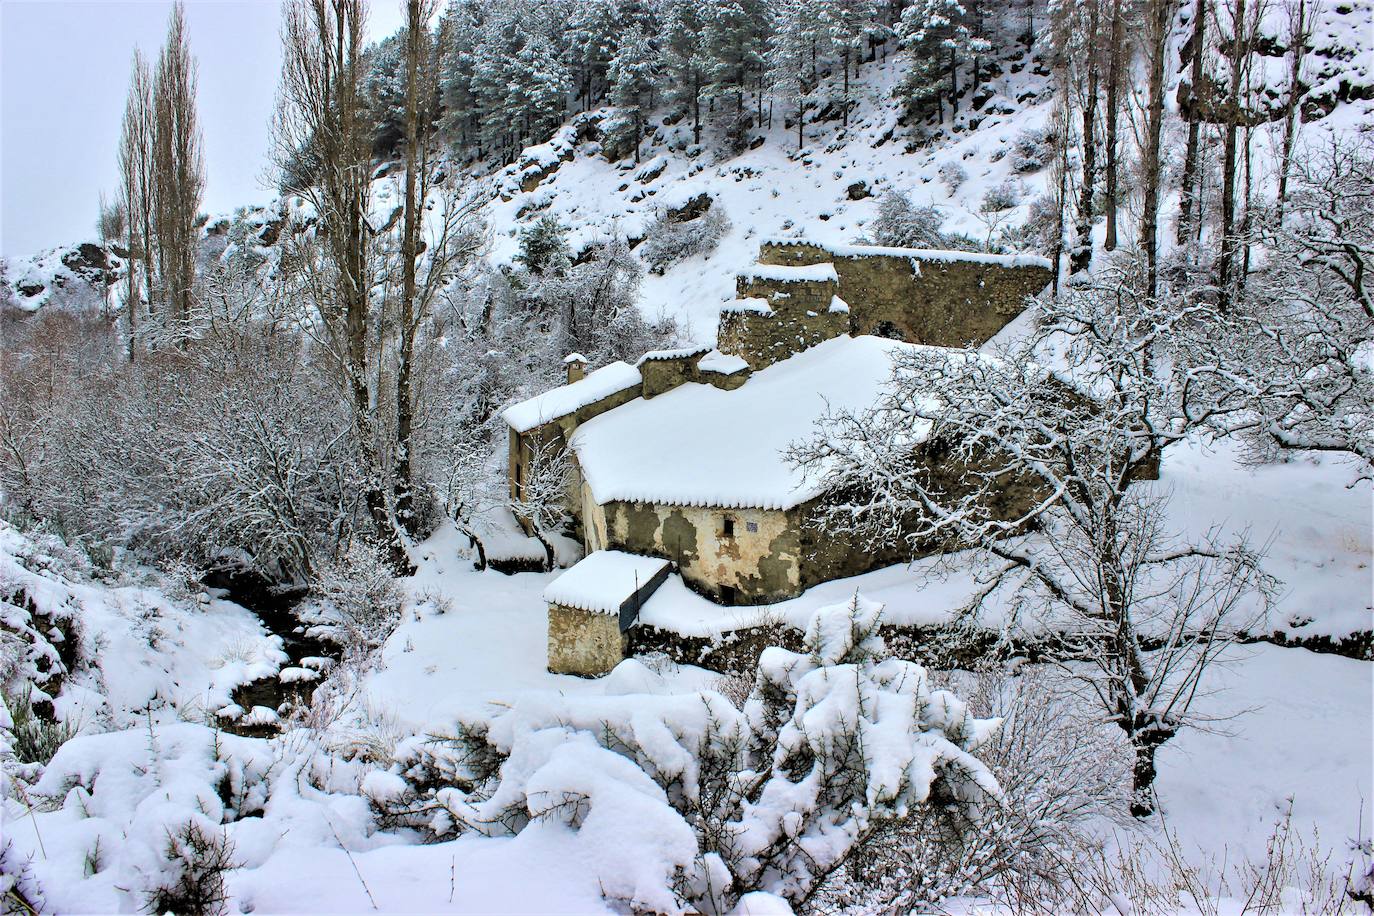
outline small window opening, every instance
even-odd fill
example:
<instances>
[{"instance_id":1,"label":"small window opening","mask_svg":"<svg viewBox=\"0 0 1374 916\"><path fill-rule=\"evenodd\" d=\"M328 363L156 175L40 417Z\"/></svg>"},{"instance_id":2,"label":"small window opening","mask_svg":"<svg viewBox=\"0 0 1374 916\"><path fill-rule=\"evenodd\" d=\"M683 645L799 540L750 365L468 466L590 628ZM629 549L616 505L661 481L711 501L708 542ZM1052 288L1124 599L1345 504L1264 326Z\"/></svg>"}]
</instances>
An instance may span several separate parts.
<instances>
[{"instance_id":1,"label":"small window opening","mask_svg":"<svg viewBox=\"0 0 1374 916\"><path fill-rule=\"evenodd\" d=\"M733 538L735 533L734 526L734 519L726 516L723 521L723 536L727 538Z\"/></svg>"},{"instance_id":2,"label":"small window opening","mask_svg":"<svg viewBox=\"0 0 1374 916\"><path fill-rule=\"evenodd\" d=\"M732 586L721 586L720 591L721 603L727 605L733 605L737 603L738 597L738 590Z\"/></svg>"},{"instance_id":3,"label":"small window opening","mask_svg":"<svg viewBox=\"0 0 1374 916\"><path fill-rule=\"evenodd\" d=\"M758 523L754 521L746 521L746 531L750 533L757 533L758 529Z\"/></svg>"}]
</instances>

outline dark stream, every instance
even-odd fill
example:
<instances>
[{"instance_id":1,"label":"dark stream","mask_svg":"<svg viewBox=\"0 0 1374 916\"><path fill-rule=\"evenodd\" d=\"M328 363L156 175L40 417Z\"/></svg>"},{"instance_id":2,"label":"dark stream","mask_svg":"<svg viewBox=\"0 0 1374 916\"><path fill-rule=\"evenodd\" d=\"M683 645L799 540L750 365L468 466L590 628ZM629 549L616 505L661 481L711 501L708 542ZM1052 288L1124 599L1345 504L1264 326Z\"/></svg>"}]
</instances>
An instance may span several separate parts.
<instances>
[{"instance_id":1,"label":"dark stream","mask_svg":"<svg viewBox=\"0 0 1374 916\"><path fill-rule=\"evenodd\" d=\"M206 587L224 590L226 598L253 612L269 632L280 637L289 661L284 667L302 667L302 660L308 658L327 658L337 662L340 652L338 646L309 636L293 611L306 596L306 589L275 585L257 573L240 569L211 572L204 580ZM293 705L309 706L317 682L311 680L283 683L276 675L240 685L232 692L232 700L247 713L255 706L267 707L284 716ZM276 725L242 723L226 720L221 727L232 733L257 737L270 737L280 731Z\"/></svg>"}]
</instances>

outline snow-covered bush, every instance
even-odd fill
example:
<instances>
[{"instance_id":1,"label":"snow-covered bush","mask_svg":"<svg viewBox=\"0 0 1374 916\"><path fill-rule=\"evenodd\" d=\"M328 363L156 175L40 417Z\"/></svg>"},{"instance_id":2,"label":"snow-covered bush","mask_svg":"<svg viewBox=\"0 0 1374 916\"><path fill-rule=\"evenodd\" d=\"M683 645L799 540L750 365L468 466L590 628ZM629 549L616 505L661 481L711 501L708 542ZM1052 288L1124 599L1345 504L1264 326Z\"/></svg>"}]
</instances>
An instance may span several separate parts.
<instances>
[{"instance_id":1,"label":"snow-covered bush","mask_svg":"<svg viewBox=\"0 0 1374 916\"><path fill-rule=\"evenodd\" d=\"M1053 159L1055 138L1053 132L1048 129L1030 129L1019 131L1012 143L1010 164L1016 173L1032 173L1045 167Z\"/></svg>"},{"instance_id":2,"label":"snow-covered bush","mask_svg":"<svg viewBox=\"0 0 1374 916\"><path fill-rule=\"evenodd\" d=\"M952 196L968 178L968 173L959 163L951 161L941 165L937 171L938 177Z\"/></svg>"},{"instance_id":3,"label":"snow-covered bush","mask_svg":"<svg viewBox=\"0 0 1374 916\"><path fill-rule=\"evenodd\" d=\"M645 229L645 239L639 253L652 273L662 274L671 266L692 257L709 255L729 231L731 224L723 208L718 203L694 219L680 220L667 210L660 210Z\"/></svg>"},{"instance_id":4,"label":"snow-covered bush","mask_svg":"<svg viewBox=\"0 0 1374 916\"><path fill-rule=\"evenodd\" d=\"M889 191L878 201L878 214L870 225L870 233L874 244L885 246L916 248L942 248L944 240L940 230L944 220L940 210L933 206L917 206L906 195L896 191Z\"/></svg>"},{"instance_id":5,"label":"snow-covered bush","mask_svg":"<svg viewBox=\"0 0 1374 916\"><path fill-rule=\"evenodd\" d=\"M952 680L973 707L998 716L1003 723L977 754L995 775L1003 791L1003 804L984 814L977 830L963 829L960 817L938 807L923 807L889 823L874 841L828 878L812 900L820 911L917 912L950 896L974 894L993 898L1014 913L1037 908L1067 911L1084 902L1074 868L1088 866L1096 851L1093 827L1126 811L1130 749L1061 678L1046 670L1026 667L1011 675L1000 670L955 673Z\"/></svg>"},{"instance_id":6,"label":"snow-covered bush","mask_svg":"<svg viewBox=\"0 0 1374 916\"><path fill-rule=\"evenodd\" d=\"M32 699L26 691L13 694L0 694L0 700L8 714L9 725L6 743L10 744L10 751L18 762L44 764L50 761L63 744L76 734L74 723L56 721L41 715L34 709Z\"/></svg>"},{"instance_id":7,"label":"snow-covered bush","mask_svg":"<svg viewBox=\"0 0 1374 916\"><path fill-rule=\"evenodd\" d=\"M147 890L145 897L145 911L153 913L180 913L217 914L225 911L227 899L224 874L235 867L233 844L225 833L205 827L196 820L188 820L177 828L168 830L164 852L166 863L159 881Z\"/></svg>"},{"instance_id":8,"label":"snow-covered bush","mask_svg":"<svg viewBox=\"0 0 1374 916\"><path fill-rule=\"evenodd\" d=\"M1013 208L1019 205L1024 195L1024 186L1020 181L1013 179L1008 179L988 188L978 206L981 213L1000 213Z\"/></svg>"},{"instance_id":9,"label":"snow-covered bush","mask_svg":"<svg viewBox=\"0 0 1374 916\"><path fill-rule=\"evenodd\" d=\"M808 626L801 653L770 646L760 657L752 691L741 708L714 691L690 696L527 698L490 720L464 722L449 741L413 745L400 753L404 776L413 784L442 787L430 800L414 789L397 796L393 804L436 836L469 829L497 836L544 830L574 830L607 896L637 909L676 910L688 905L710 912L725 912L746 892L767 890L798 904L822 881L898 821L926 808L958 812L959 828L973 829L998 808L1001 792L991 771L973 753L995 733L999 720L975 719L953 693L931 687L924 667L888 657L878 631L882 606L857 596L851 602L818 610Z\"/></svg>"},{"instance_id":10,"label":"snow-covered bush","mask_svg":"<svg viewBox=\"0 0 1374 916\"><path fill-rule=\"evenodd\" d=\"M402 595L381 550L366 541L356 540L340 558L323 566L311 588L311 598L297 612L308 623L312 634L349 649L365 652L380 647L400 622Z\"/></svg>"}]
</instances>

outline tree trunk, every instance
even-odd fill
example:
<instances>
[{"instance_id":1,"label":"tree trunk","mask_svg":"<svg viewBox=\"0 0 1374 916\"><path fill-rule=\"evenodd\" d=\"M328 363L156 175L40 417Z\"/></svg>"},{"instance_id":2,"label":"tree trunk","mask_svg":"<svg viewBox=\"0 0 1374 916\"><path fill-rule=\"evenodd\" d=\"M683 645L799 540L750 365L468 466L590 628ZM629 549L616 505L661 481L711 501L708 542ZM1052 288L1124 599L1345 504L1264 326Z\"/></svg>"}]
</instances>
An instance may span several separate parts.
<instances>
[{"instance_id":1,"label":"tree trunk","mask_svg":"<svg viewBox=\"0 0 1374 916\"><path fill-rule=\"evenodd\" d=\"M1104 247L1106 251L1114 251L1118 245L1117 230L1118 196L1118 122L1123 46L1122 0L1112 0L1111 27L1109 46L1109 66L1106 105L1106 152L1105 195L1104 206L1106 221Z\"/></svg>"},{"instance_id":2,"label":"tree trunk","mask_svg":"<svg viewBox=\"0 0 1374 916\"><path fill-rule=\"evenodd\" d=\"M1161 144L1164 109L1164 88L1169 29L1173 16L1174 0L1150 0L1146 14L1150 21L1146 24L1150 55L1149 64L1144 148L1142 152L1142 212L1139 245L1143 248L1146 260L1146 294L1153 297L1158 293L1158 222L1161 174Z\"/></svg>"},{"instance_id":3,"label":"tree trunk","mask_svg":"<svg viewBox=\"0 0 1374 916\"><path fill-rule=\"evenodd\" d=\"M957 57L951 49L949 57L950 90L951 110L951 127L956 117L958 109Z\"/></svg>"},{"instance_id":4,"label":"tree trunk","mask_svg":"<svg viewBox=\"0 0 1374 916\"><path fill-rule=\"evenodd\" d=\"M1147 735L1131 735L1134 756L1132 774L1132 795L1130 803L1130 812L1133 817L1140 818L1148 817L1154 813L1153 785L1157 775L1155 758L1157 749L1163 740L1153 740Z\"/></svg>"},{"instance_id":5,"label":"tree trunk","mask_svg":"<svg viewBox=\"0 0 1374 916\"><path fill-rule=\"evenodd\" d=\"M1219 291L1219 311L1228 312L1233 296L1234 272L1238 241L1236 235L1236 189L1238 173L1238 140L1241 117L1241 100L1244 60L1248 53L1248 42L1243 39L1246 15L1246 0L1233 0L1232 12L1232 33L1228 55L1231 62L1231 76L1225 113L1226 117L1223 145L1223 160L1221 197L1221 248L1217 266L1217 284Z\"/></svg>"},{"instance_id":6,"label":"tree trunk","mask_svg":"<svg viewBox=\"0 0 1374 916\"><path fill-rule=\"evenodd\" d=\"M424 54L422 45L426 32L420 8L420 0L407 0L406 85L404 211L401 251L402 271L401 323L397 354L396 401L396 449L393 485L395 516L400 524L412 538L418 532L414 498L412 451L414 398L412 368L415 333L418 320L416 261L418 256L421 202L417 196L422 138L420 120L419 85Z\"/></svg>"},{"instance_id":7,"label":"tree trunk","mask_svg":"<svg viewBox=\"0 0 1374 916\"><path fill-rule=\"evenodd\" d=\"M1302 90L1302 70L1310 28L1306 13L1305 0L1298 0L1295 20L1291 20L1289 39L1290 55L1289 91L1284 114L1284 128L1276 206L1277 221L1281 225L1283 221L1292 157L1297 131L1297 112Z\"/></svg>"},{"instance_id":8,"label":"tree trunk","mask_svg":"<svg viewBox=\"0 0 1374 916\"><path fill-rule=\"evenodd\" d=\"M1099 3L1093 2L1091 6L1088 30L1088 84L1082 116L1083 176L1077 212L1075 249L1071 258L1070 273L1077 273L1087 269L1091 261L1092 251L1092 238L1091 234L1094 193L1095 189L1097 148L1095 124L1099 77L1096 49L1099 21Z\"/></svg>"},{"instance_id":9,"label":"tree trunk","mask_svg":"<svg viewBox=\"0 0 1374 916\"><path fill-rule=\"evenodd\" d=\"M1187 244L1195 211L1199 220L1201 219L1197 188L1199 165L1199 148L1202 113L1200 109L1206 41L1205 24L1208 12L1206 0L1197 0L1194 13L1195 20L1191 42L1193 55L1190 70L1194 111L1190 118L1182 178L1180 210L1176 228L1176 240L1179 245Z\"/></svg>"}]
</instances>

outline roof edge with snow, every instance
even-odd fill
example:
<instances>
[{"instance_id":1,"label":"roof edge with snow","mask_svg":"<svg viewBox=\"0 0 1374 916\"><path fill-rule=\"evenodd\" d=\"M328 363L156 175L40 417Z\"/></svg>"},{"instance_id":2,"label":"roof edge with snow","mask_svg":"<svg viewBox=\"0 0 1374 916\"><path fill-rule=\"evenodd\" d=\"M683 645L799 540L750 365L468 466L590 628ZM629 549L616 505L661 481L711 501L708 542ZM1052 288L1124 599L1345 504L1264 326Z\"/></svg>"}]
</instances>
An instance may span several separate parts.
<instances>
[{"instance_id":1,"label":"roof edge with snow","mask_svg":"<svg viewBox=\"0 0 1374 916\"><path fill-rule=\"evenodd\" d=\"M953 250L910 248L820 242L801 238L770 237L761 240L760 246L777 246L800 245L817 248L839 257L902 257L925 261L948 262L966 262L1008 267L1036 267L1052 269L1050 260L1041 256L1027 255L1003 255Z\"/></svg>"}]
</instances>

